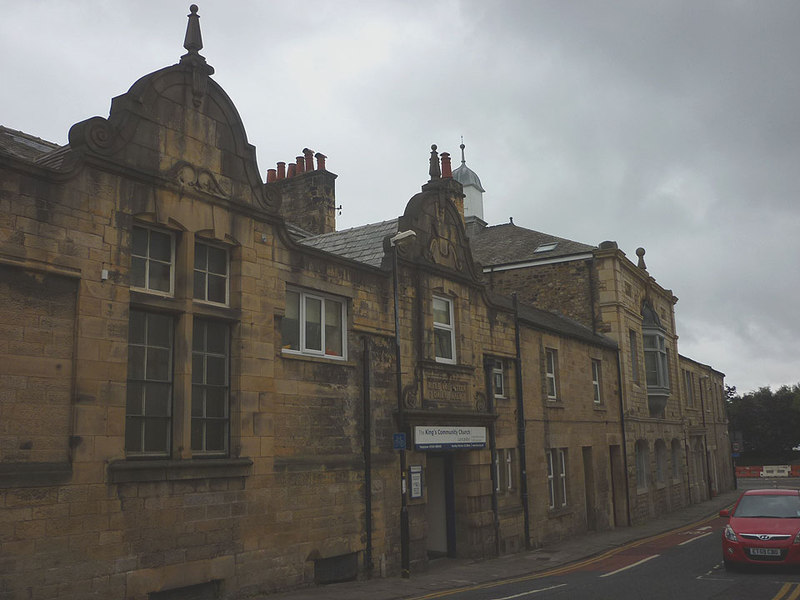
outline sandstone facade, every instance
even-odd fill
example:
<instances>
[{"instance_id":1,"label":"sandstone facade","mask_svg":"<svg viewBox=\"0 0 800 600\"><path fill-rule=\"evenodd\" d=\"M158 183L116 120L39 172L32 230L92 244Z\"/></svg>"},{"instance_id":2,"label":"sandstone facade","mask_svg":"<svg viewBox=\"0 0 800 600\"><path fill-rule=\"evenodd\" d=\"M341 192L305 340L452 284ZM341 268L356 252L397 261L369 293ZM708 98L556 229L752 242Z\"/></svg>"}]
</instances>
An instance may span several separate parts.
<instances>
[{"instance_id":1,"label":"sandstone facade","mask_svg":"<svg viewBox=\"0 0 800 600\"><path fill-rule=\"evenodd\" d=\"M238 113L203 57L194 7L180 63L145 76L112 103L110 115L75 124L63 149L7 128L0 129L0 585L4 598L243 598L249 595L350 578L419 572L434 556L489 557L535 547L558 537L621 526L654 513L626 490L636 472L624 466L636 443L622 426L640 418L641 435L683 442L684 422L715 454L713 474L725 470L722 437L709 447L707 406L723 427L719 403L650 416L646 393L633 394L615 335L633 312L608 310L605 299L622 259L613 258L606 267L577 265L569 319L491 290L474 258L464 223L462 186L449 176L449 156L432 151L430 179L395 220L336 233L334 181L322 155L305 149L291 169L280 166L263 181ZM681 369L706 378L697 390L721 390L723 376L709 367L681 358ZM654 287L670 341L675 342L672 296ZM689 493L682 478L664 504L703 499L703 485ZM542 297L566 298L556 285L537 281ZM603 297L589 308L574 299L597 293ZM679 377L676 349L670 375Z\"/></svg>"}]
</instances>

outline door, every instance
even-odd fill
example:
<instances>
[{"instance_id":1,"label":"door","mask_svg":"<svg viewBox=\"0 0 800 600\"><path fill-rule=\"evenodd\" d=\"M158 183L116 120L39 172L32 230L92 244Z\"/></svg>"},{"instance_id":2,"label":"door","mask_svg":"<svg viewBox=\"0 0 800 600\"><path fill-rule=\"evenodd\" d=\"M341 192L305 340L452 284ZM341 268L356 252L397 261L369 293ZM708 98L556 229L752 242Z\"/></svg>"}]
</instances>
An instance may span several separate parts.
<instances>
[{"instance_id":1,"label":"door","mask_svg":"<svg viewBox=\"0 0 800 600\"><path fill-rule=\"evenodd\" d=\"M434 558L455 555L454 532L453 489L453 479L452 456L439 454L428 454L427 459L427 470L425 479L427 496L425 513L428 527L427 544L426 548L429 558Z\"/></svg>"}]
</instances>

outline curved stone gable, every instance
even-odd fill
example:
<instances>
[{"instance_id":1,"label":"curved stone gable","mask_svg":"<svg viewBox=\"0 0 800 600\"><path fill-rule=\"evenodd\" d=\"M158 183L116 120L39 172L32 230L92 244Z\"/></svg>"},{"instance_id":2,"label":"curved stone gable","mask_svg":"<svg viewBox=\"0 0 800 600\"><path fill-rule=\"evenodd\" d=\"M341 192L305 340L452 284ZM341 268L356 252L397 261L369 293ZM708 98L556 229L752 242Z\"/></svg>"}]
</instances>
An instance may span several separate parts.
<instances>
[{"instance_id":1,"label":"curved stone gable","mask_svg":"<svg viewBox=\"0 0 800 600\"><path fill-rule=\"evenodd\" d=\"M240 115L228 95L209 75L214 69L196 61L187 61L146 75L133 84L129 91L113 100L109 118L94 117L74 125L69 132L69 146L80 154L93 155L159 178L185 189L272 212L276 211L276 205L265 196L255 157L255 149L248 141Z\"/></svg>"},{"instance_id":2,"label":"curved stone gable","mask_svg":"<svg viewBox=\"0 0 800 600\"><path fill-rule=\"evenodd\" d=\"M482 275L473 260L463 220L453 200L462 194L461 185L450 178L431 182L423 186L423 191L411 198L398 224L398 231L414 230L417 234L416 243L400 247L400 255L410 259L425 262L437 268L456 273L474 282L480 281Z\"/></svg>"}]
</instances>

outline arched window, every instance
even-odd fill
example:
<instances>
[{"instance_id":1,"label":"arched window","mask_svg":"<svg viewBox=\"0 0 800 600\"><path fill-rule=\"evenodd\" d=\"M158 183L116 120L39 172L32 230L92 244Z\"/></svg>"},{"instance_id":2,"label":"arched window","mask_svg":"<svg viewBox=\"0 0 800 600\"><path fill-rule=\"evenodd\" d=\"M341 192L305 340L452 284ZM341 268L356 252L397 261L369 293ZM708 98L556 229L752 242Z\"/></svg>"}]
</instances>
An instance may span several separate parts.
<instances>
[{"instance_id":1,"label":"arched window","mask_svg":"<svg viewBox=\"0 0 800 600\"><path fill-rule=\"evenodd\" d=\"M665 442L659 439L655 443L656 475L656 480L658 484L665 484L667 475L667 452Z\"/></svg>"},{"instance_id":2,"label":"arched window","mask_svg":"<svg viewBox=\"0 0 800 600\"><path fill-rule=\"evenodd\" d=\"M681 477L681 468L682 462L681 444L678 439L673 439L671 443L671 476L673 480L679 480Z\"/></svg>"}]
</instances>

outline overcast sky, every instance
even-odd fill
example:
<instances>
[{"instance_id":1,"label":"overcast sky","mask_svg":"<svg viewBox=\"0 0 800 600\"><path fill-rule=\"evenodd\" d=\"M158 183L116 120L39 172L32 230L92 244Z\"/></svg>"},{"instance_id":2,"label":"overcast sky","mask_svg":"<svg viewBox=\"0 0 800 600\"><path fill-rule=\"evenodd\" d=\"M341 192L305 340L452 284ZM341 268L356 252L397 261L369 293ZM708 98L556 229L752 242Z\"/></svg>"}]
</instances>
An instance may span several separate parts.
<instances>
[{"instance_id":1,"label":"overcast sky","mask_svg":"<svg viewBox=\"0 0 800 600\"><path fill-rule=\"evenodd\" d=\"M800 17L800 1L781 1L502 1L254 1L206 0L198 3L206 59L241 114L263 176L278 161L293 161L305 146L328 155L327 168L337 174L338 229L395 218L426 180L431 143L452 154L457 167L463 135L468 165L481 177L486 220L492 225L507 222L590 244L612 239L636 262L635 248L644 246L649 273L679 298L676 308L680 353L719 369L739 392L800 382ZM63 144L71 125L94 115L107 117L111 98L125 92L141 76L179 61L190 1L152 0L132 2L0 0L0 124Z\"/></svg>"}]
</instances>

